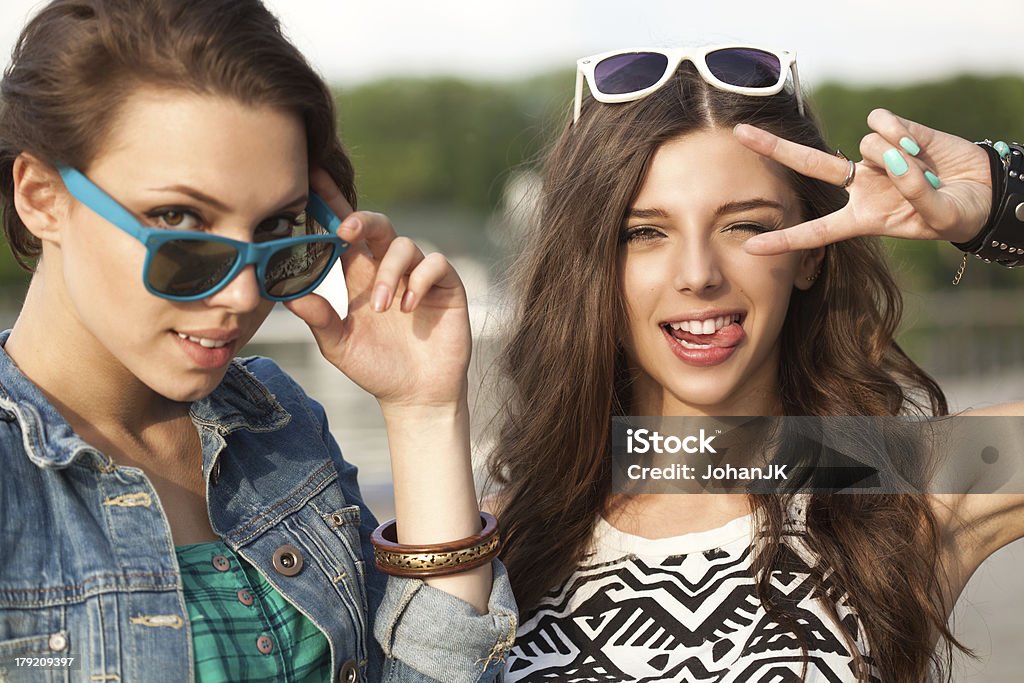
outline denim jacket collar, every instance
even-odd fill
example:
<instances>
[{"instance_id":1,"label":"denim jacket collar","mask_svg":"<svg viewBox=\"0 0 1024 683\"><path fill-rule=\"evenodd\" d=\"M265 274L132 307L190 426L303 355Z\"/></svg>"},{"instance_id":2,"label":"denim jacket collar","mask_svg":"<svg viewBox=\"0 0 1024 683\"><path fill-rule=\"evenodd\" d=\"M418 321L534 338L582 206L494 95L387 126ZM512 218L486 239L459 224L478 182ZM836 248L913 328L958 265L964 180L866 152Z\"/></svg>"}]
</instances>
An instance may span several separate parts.
<instances>
[{"instance_id":1,"label":"denim jacket collar","mask_svg":"<svg viewBox=\"0 0 1024 683\"><path fill-rule=\"evenodd\" d=\"M110 466L110 460L78 436L64 418L45 397L36 385L24 375L3 348L11 331L0 332L0 420L16 420L21 423L24 449L31 461L41 468L66 468L81 456L91 456L101 468ZM274 431L286 426L292 417L271 394L236 359L231 363L223 380L210 395L192 404L189 412L195 424L216 431L222 436L241 428L254 432Z\"/></svg>"}]
</instances>

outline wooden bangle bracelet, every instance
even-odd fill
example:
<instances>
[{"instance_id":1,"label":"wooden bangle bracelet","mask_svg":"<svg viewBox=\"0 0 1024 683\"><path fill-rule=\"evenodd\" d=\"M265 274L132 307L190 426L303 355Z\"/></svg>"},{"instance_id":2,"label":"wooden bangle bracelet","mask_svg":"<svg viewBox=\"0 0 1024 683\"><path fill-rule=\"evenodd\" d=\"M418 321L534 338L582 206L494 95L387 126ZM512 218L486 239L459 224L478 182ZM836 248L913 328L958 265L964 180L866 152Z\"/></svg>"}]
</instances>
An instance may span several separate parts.
<instances>
[{"instance_id":1,"label":"wooden bangle bracelet","mask_svg":"<svg viewBox=\"0 0 1024 683\"><path fill-rule=\"evenodd\" d=\"M382 572L397 576L423 578L459 573L482 565L492 560L500 551L500 542L497 519L489 513L481 512L482 532L456 541L436 544L406 545L397 542L397 527L395 519L384 523L371 534L371 541L374 547L375 565Z\"/></svg>"}]
</instances>

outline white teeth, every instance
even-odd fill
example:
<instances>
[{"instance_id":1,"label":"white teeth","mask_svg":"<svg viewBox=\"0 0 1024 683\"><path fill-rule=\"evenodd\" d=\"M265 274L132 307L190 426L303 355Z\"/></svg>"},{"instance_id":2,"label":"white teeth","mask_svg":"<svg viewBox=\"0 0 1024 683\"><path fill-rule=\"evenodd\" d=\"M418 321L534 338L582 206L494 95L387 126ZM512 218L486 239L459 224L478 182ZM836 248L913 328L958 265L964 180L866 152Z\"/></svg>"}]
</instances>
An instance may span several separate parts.
<instances>
[{"instance_id":1,"label":"white teeth","mask_svg":"<svg viewBox=\"0 0 1024 683\"><path fill-rule=\"evenodd\" d=\"M697 344L689 342L688 341L679 339L680 340L675 340L679 343L685 348L692 349L707 349L713 346L709 344Z\"/></svg>"},{"instance_id":2,"label":"white teeth","mask_svg":"<svg viewBox=\"0 0 1024 683\"><path fill-rule=\"evenodd\" d=\"M230 342L224 341L218 341L210 339L196 337L179 332L176 334L183 339L187 339L192 342L199 344L205 348L220 348L225 346Z\"/></svg>"},{"instance_id":3,"label":"white teeth","mask_svg":"<svg viewBox=\"0 0 1024 683\"><path fill-rule=\"evenodd\" d=\"M733 315L722 316L700 320L687 320L669 323L669 325L672 329L684 331L693 334L701 334L705 335L713 333L732 323L739 321L740 314L731 314Z\"/></svg>"}]
</instances>

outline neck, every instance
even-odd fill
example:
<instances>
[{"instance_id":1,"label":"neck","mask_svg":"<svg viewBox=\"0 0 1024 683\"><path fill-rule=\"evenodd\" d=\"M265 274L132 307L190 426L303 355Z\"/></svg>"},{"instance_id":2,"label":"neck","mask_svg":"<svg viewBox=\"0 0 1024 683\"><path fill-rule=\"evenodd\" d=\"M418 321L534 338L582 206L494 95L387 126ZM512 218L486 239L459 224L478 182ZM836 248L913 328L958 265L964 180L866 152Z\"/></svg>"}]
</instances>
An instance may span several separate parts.
<instances>
[{"instance_id":1,"label":"neck","mask_svg":"<svg viewBox=\"0 0 1024 683\"><path fill-rule=\"evenodd\" d=\"M91 333L74 312L75 308L63 288L48 281L43 272L44 264L40 263L39 269L32 279L21 311L4 348L25 376L29 378L81 436L96 432L111 437L118 434L140 435L150 428L187 415L189 405L168 400L145 385L114 357L95 335Z\"/></svg>"}]
</instances>

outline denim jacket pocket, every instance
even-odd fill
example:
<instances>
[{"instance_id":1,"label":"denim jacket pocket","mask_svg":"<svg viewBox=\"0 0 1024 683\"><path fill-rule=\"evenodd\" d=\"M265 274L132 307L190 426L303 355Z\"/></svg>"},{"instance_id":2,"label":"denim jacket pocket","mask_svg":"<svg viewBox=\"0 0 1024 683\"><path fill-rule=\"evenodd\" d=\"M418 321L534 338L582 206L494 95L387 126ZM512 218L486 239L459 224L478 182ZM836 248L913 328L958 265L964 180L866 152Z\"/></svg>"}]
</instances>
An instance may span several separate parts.
<instances>
[{"instance_id":1,"label":"denim jacket pocket","mask_svg":"<svg viewBox=\"0 0 1024 683\"><path fill-rule=\"evenodd\" d=\"M42 666L47 658L67 658L75 656L67 652L54 652L53 642L54 638L62 638L66 643L67 636L62 632L51 634L45 634L0 641L0 683L63 683L71 680L72 666ZM30 661L19 663L18 658L26 658Z\"/></svg>"}]
</instances>

